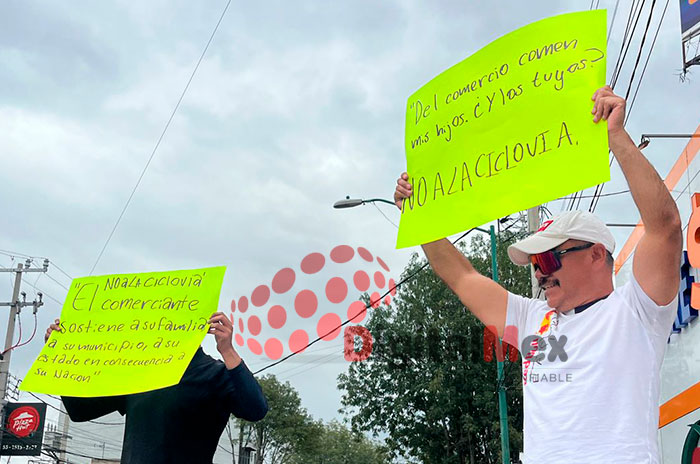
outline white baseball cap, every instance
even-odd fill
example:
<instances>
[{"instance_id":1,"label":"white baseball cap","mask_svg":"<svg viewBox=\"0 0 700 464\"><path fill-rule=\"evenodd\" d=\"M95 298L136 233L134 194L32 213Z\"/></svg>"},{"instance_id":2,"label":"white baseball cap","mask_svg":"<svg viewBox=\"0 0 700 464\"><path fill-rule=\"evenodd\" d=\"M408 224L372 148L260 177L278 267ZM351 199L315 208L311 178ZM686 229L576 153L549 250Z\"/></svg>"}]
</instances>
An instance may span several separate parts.
<instances>
[{"instance_id":1,"label":"white baseball cap","mask_svg":"<svg viewBox=\"0 0 700 464\"><path fill-rule=\"evenodd\" d=\"M571 239L603 244L608 252L612 254L615 248L615 239L605 224L592 213L581 211L568 211L548 220L543 222L538 231L526 238L508 247L508 254L512 262L518 265L530 265L529 255L545 252L552 249Z\"/></svg>"}]
</instances>

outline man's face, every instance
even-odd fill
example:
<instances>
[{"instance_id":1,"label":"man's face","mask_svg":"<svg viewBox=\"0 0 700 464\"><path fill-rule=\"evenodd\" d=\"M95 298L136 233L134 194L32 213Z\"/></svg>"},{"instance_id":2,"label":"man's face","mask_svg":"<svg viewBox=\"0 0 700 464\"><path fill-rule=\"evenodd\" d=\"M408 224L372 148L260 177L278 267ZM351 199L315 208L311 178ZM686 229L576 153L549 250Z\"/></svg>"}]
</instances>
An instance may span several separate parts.
<instances>
[{"instance_id":1,"label":"man's face","mask_svg":"<svg viewBox=\"0 0 700 464\"><path fill-rule=\"evenodd\" d=\"M539 268L534 273L540 287L543 291L549 306L560 311L567 311L582 303L585 298L582 282L592 270L590 264L591 260L589 256L591 249L589 248L560 255L561 268L548 275L543 274ZM551 251L560 251L587 244L580 240L568 240Z\"/></svg>"}]
</instances>

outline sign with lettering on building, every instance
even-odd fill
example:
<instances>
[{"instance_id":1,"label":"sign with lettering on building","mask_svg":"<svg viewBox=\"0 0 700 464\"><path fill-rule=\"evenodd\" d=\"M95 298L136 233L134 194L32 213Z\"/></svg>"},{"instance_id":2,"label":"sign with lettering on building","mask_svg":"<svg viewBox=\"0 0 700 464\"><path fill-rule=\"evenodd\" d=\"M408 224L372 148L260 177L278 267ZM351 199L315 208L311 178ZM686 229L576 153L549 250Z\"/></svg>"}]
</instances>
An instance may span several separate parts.
<instances>
[{"instance_id":1,"label":"sign with lettering on building","mask_svg":"<svg viewBox=\"0 0 700 464\"><path fill-rule=\"evenodd\" d=\"M46 414L46 403L8 403L4 409L2 441L0 445L0 455L7 456L36 456L40 455Z\"/></svg>"}]
</instances>

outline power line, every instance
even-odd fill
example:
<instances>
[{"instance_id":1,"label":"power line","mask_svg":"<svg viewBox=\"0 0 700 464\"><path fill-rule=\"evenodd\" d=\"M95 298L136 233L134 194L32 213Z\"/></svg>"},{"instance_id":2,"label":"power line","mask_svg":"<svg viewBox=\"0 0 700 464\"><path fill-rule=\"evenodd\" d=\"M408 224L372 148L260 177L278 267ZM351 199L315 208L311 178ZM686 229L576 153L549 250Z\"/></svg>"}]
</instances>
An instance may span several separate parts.
<instances>
[{"instance_id":1,"label":"power line","mask_svg":"<svg viewBox=\"0 0 700 464\"><path fill-rule=\"evenodd\" d=\"M18 319L20 330L20 335L17 344L11 347L2 353L3 355L7 352L26 345L32 341L36 333L38 322L36 313L34 313L34 325L32 333L29 339L21 344L21 318L18 313Z\"/></svg>"},{"instance_id":2,"label":"power line","mask_svg":"<svg viewBox=\"0 0 700 464\"><path fill-rule=\"evenodd\" d=\"M398 229L398 225L395 224L381 209L377 206L376 202L372 202L372 204L386 220L396 228Z\"/></svg>"},{"instance_id":3,"label":"power line","mask_svg":"<svg viewBox=\"0 0 700 464\"><path fill-rule=\"evenodd\" d=\"M0 356L3 356L8 352L12 351L21 342L22 336L22 330L21 317L19 311L16 316L18 323L18 339L17 343L18 344L12 345L0 353Z\"/></svg>"},{"instance_id":4,"label":"power line","mask_svg":"<svg viewBox=\"0 0 700 464\"><path fill-rule=\"evenodd\" d=\"M118 439L117 439L86 430L80 427L81 423L73 423L69 434L74 443L82 444L81 440L89 440L91 444L98 440L106 445L119 450L122 446L122 442ZM50 421L46 421L46 423L54 427L57 431L60 426L58 422Z\"/></svg>"},{"instance_id":5,"label":"power line","mask_svg":"<svg viewBox=\"0 0 700 464\"><path fill-rule=\"evenodd\" d=\"M226 13L232 0L228 0L210 36L208 41L201 54L176 104L152 151L150 156L130 194L98 256L93 265L89 274L91 276L105 251L133 198L155 155L180 105L183 100L190 85Z\"/></svg>"},{"instance_id":6,"label":"power line","mask_svg":"<svg viewBox=\"0 0 700 464\"><path fill-rule=\"evenodd\" d=\"M68 278L72 281L73 279L74 278L67 273L53 261L51 261L52 266L59 270L62 273Z\"/></svg>"},{"instance_id":7,"label":"power line","mask_svg":"<svg viewBox=\"0 0 700 464\"><path fill-rule=\"evenodd\" d=\"M57 299L46 292L40 288L27 281L23 281L27 284L32 287L36 290L40 292L45 296L49 298L58 304L62 306L63 302Z\"/></svg>"},{"instance_id":8,"label":"power line","mask_svg":"<svg viewBox=\"0 0 700 464\"><path fill-rule=\"evenodd\" d=\"M639 49L631 75L625 96L625 100L628 99L634 82L634 78L642 53L653 15L656 0L652 0L652 5L651 5L647 22L640 44ZM589 212L594 212L599 202L600 196L604 188L604 184L599 184L596 188L594 195L598 195L597 197L592 199L589 208ZM627 111L623 124L626 124L631 114L631 106ZM655 38L649 50L647 58L647 64L655 44ZM637 91L639 90L644 74L643 72L637 86ZM609 166L611 167L615 158L613 154L610 157ZM657 31L657 35L663 20L662 16ZM665 15L666 8L664 8L664 13Z\"/></svg>"},{"instance_id":9,"label":"power line","mask_svg":"<svg viewBox=\"0 0 700 464\"><path fill-rule=\"evenodd\" d=\"M307 348L313 345L330 334L335 332L352 321L351 319L348 319L323 335L318 337L299 350L295 351L280 359L261 368L252 374L256 375L285 361L302 352ZM429 265L428 261L417 270L397 283L383 294L376 300L370 300L359 314L354 317L357 318L362 313L366 312L370 307L380 303L385 297L421 272ZM455 244L460 241L476 229L472 228L464 233L452 243Z\"/></svg>"},{"instance_id":10,"label":"power line","mask_svg":"<svg viewBox=\"0 0 700 464\"><path fill-rule=\"evenodd\" d=\"M627 52L631 44L638 20L643 9L643 1L639 2L635 1L632 2L628 15L627 22L622 41L621 46L613 72L610 84L611 88L615 89L619 75L623 67ZM604 184L599 184L595 187L594 196L589 206L589 212L594 212L597 202L596 196L602 192ZM611 168L614 157L609 153L610 157L609 164ZM569 205L568 210L573 210L573 200ZM633 19L636 12L636 19Z\"/></svg>"},{"instance_id":11,"label":"power line","mask_svg":"<svg viewBox=\"0 0 700 464\"><path fill-rule=\"evenodd\" d=\"M573 193L571 197L567 197L569 201L565 209L571 211L579 208L582 197L582 191L578 191ZM615 8L608 32L607 37L606 46L609 42L616 15L619 4L619 0L617 0L616 3ZM630 23L630 19L633 11L631 8L629 17L623 40L623 48L629 31ZM620 57L622 53L622 48L619 56L617 60L615 72L620 64ZM589 10L594 10L594 1L592 0ZM596 3L595 8L597 8L597 2ZM634 2L632 6L634 8Z\"/></svg>"},{"instance_id":12,"label":"power line","mask_svg":"<svg viewBox=\"0 0 700 464\"><path fill-rule=\"evenodd\" d=\"M39 401L45 404L51 408L57 411L61 414L67 415L67 412L64 411L45 401L33 393L27 391L27 393ZM100 425L124 425L124 422L116 423L104 422L92 420L86 421L87 422Z\"/></svg>"},{"instance_id":13,"label":"power line","mask_svg":"<svg viewBox=\"0 0 700 464\"><path fill-rule=\"evenodd\" d=\"M632 20L637 4L638 6L637 0L633 0L630 4L630 10L627 17L627 22L621 43L620 51L618 54L611 78L611 87L614 88L615 76L621 63L622 55L628 36L630 28L632 24Z\"/></svg>"},{"instance_id":14,"label":"power line","mask_svg":"<svg viewBox=\"0 0 700 464\"><path fill-rule=\"evenodd\" d=\"M700 169L688 182L681 192L680 191L679 195L674 198L674 201L677 202L677 201L680 197L684 193L686 189L688 189L693 181L694 180L700 175Z\"/></svg>"},{"instance_id":15,"label":"power line","mask_svg":"<svg viewBox=\"0 0 700 464\"><path fill-rule=\"evenodd\" d=\"M0 254L7 256L13 259L17 257L28 259L32 262L39 260L46 260L50 262L52 268L55 268L69 279L72 281L73 277L71 276L59 266L52 260L47 257L41 256L34 256L23 253L18 252L9 250L0 250ZM56 283L63 288L68 291L68 288L63 284L53 277L46 273L48 277ZM35 280L35 286L38 279L38 277L36 282Z\"/></svg>"},{"instance_id":16,"label":"power line","mask_svg":"<svg viewBox=\"0 0 700 464\"><path fill-rule=\"evenodd\" d=\"M684 227L683 225L682 232L685 232L687 229L689 225L689 223L686 223ZM692 179L689 182L689 184L697 177L700 172L699 170ZM632 250L629 257L633 256L636 251L636 248ZM674 198L674 201L677 201L680 196L679 194L678 196Z\"/></svg>"},{"instance_id":17,"label":"power line","mask_svg":"<svg viewBox=\"0 0 700 464\"><path fill-rule=\"evenodd\" d=\"M34 283L35 288L38 284L38 282L43 275L49 273L47 272L45 273L41 272L43 273L38 273L38 275L34 282ZM35 292L35 296L38 296L37 293L36 289Z\"/></svg>"},{"instance_id":18,"label":"power line","mask_svg":"<svg viewBox=\"0 0 700 464\"><path fill-rule=\"evenodd\" d=\"M48 278L50 279L65 290L68 291L70 290L64 285L53 277L47 273L46 273Z\"/></svg>"},{"instance_id":19,"label":"power line","mask_svg":"<svg viewBox=\"0 0 700 464\"><path fill-rule=\"evenodd\" d=\"M296 375L301 372L305 372L307 367L310 365L317 367L323 364L328 360L337 357L339 351L337 346L333 346L334 351L319 358L314 361L310 361L290 368L277 373L276 374L281 380L286 380L286 379ZM289 374L288 376L283 379L280 378L283 374ZM297 370L302 368L302 370L290 374L289 373ZM344 352L340 349L340 353Z\"/></svg>"},{"instance_id":20,"label":"power line","mask_svg":"<svg viewBox=\"0 0 700 464\"><path fill-rule=\"evenodd\" d=\"M322 366L326 364L328 360L332 359L338 356L339 353L335 352L337 353L332 353L318 360L313 364L306 366L306 368L288 375L286 377L279 379L285 381L300 374L305 373L311 370Z\"/></svg>"},{"instance_id":21,"label":"power line","mask_svg":"<svg viewBox=\"0 0 700 464\"><path fill-rule=\"evenodd\" d=\"M651 55L651 53L654 47L669 4L670 0L667 0L653 40L648 54L636 89L629 107L627 117L628 117L631 112L635 102L640 87L648 65Z\"/></svg>"},{"instance_id":22,"label":"power line","mask_svg":"<svg viewBox=\"0 0 700 464\"><path fill-rule=\"evenodd\" d=\"M14 258L14 257L29 258L36 258L22 253L5 250L0 250L0 254L1 254Z\"/></svg>"},{"instance_id":23,"label":"power line","mask_svg":"<svg viewBox=\"0 0 700 464\"><path fill-rule=\"evenodd\" d=\"M606 43L606 47L609 43L609 42L611 35L612 30L615 20L619 5L620 0L616 0L616 2L613 14L610 25L608 31Z\"/></svg>"},{"instance_id":24,"label":"power line","mask_svg":"<svg viewBox=\"0 0 700 464\"><path fill-rule=\"evenodd\" d=\"M286 373L291 372L301 367L303 367L311 363L316 361L321 358L310 358L311 355L319 355L319 353L325 353L331 350L335 350L333 354L337 355L338 346L332 345L330 346L320 347L316 349L304 350L300 352L299 364L282 371L275 373L278 377ZM328 355L320 354L321 357L325 358Z\"/></svg>"},{"instance_id":25,"label":"power line","mask_svg":"<svg viewBox=\"0 0 700 464\"><path fill-rule=\"evenodd\" d=\"M23 280L23 282L40 292L45 296L46 296L54 301L60 305L64 304L63 303L52 296L37 286L26 280ZM0 265L0 269L10 269L6 267L1 265Z\"/></svg>"},{"instance_id":26,"label":"power line","mask_svg":"<svg viewBox=\"0 0 700 464\"><path fill-rule=\"evenodd\" d=\"M230 451L224 447L219 443L218 442L217 446L224 451L232 456L236 457L233 451Z\"/></svg>"},{"instance_id":27,"label":"power line","mask_svg":"<svg viewBox=\"0 0 700 464\"><path fill-rule=\"evenodd\" d=\"M643 69L638 82L631 102L628 108L624 123L625 125L629 118L642 82L652 53L662 24L668 7L669 0L667 1L658 24L654 38L648 52ZM641 40L638 53L625 96L625 101L629 98L637 68L640 61L646 39L650 26L653 15L656 0L653 0L649 13L646 26ZM589 207L589 212L594 212L599 202L601 192L602 192L605 184L599 184L596 188L593 198ZM611 167L615 157L611 155L609 164ZM638 21L642 9L640 7L637 17Z\"/></svg>"},{"instance_id":28,"label":"power line","mask_svg":"<svg viewBox=\"0 0 700 464\"><path fill-rule=\"evenodd\" d=\"M631 75L630 79L630 83L626 92L625 96L625 100L627 100L630 94L636 71L640 61L644 46L651 22L653 16L654 8L657 0L652 0L652 4L649 13L648 19L641 40L638 53L635 62Z\"/></svg>"},{"instance_id":29,"label":"power line","mask_svg":"<svg viewBox=\"0 0 700 464\"><path fill-rule=\"evenodd\" d=\"M629 189L625 190L597 195L600 196L606 197L609 196L615 196L625 194L630 192L630 190ZM573 197L569 197L565 196L551 201L560 201L569 200ZM581 196L577 198L595 198L598 196L594 195L581 195Z\"/></svg>"},{"instance_id":30,"label":"power line","mask_svg":"<svg viewBox=\"0 0 700 464\"><path fill-rule=\"evenodd\" d=\"M109 451L121 451L122 446L121 442L116 441L107 437L81 430L76 431L71 431L69 437L75 443L80 446L85 446L94 444L96 442L102 442L105 446L105 448L110 447ZM57 431L58 427L58 424L52 421L46 420L45 424L51 425L57 428L55 433L62 435L65 435ZM9 431L9 429L2 427L0 427L3 433ZM54 432L53 430L48 432Z\"/></svg>"},{"instance_id":31,"label":"power line","mask_svg":"<svg viewBox=\"0 0 700 464\"><path fill-rule=\"evenodd\" d=\"M673 198L676 203L678 200L685 192L691 185L694 180L700 175L700 170L695 173L695 175L691 178L690 178L682 190L670 190L670 192L679 194ZM620 194L625 193L630 191L629 190L625 191L615 192L612 193L599 195L602 196L611 196L616 194Z\"/></svg>"},{"instance_id":32,"label":"power line","mask_svg":"<svg viewBox=\"0 0 700 464\"><path fill-rule=\"evenodd\" d=\"M101 460L102 458L98 456L86 455L87 454L78 453L55 447L52 446L44 445L42 449L48 452L61 453L65 453L71 455L80 457L89 458L93 460ZM65 462L70 462L68 461L62 461Z\"/></svg>"},{"instance_id":33,"label":"power line","mask_svg":"<svg viewBox=\"0 0 700 464\"><path fill-rule=\"evenodd\" d=\"M72 423L71 428L69 435L72 437L76 437L81 440L88 440L92 442L99 441L103 443L107 446L113 447L115 449L119 449L123 446L121 440L86 430L79 428L79 424L75 423ZM56 424L57 429L59 424ZM79 444L81 442L75 442Z\"/></svg>"},{"instance_id":34,"label":"power line","mask_svg":"<svg viewBox=\"0 0 700 464\"><path fill-rule=\"evenodd\" d=\"M644 6L644 0L638 3L634 2L630 15L623 39L621 51L616 64L611 83L611 87L614 89L622 69L628 51L629 51L636 28ZM634 14L633 10L635 5L639 5L639 7L636 11L636 16L634 20L634 23L630 32L631 19Z\"/></svg>"}]
</instances>

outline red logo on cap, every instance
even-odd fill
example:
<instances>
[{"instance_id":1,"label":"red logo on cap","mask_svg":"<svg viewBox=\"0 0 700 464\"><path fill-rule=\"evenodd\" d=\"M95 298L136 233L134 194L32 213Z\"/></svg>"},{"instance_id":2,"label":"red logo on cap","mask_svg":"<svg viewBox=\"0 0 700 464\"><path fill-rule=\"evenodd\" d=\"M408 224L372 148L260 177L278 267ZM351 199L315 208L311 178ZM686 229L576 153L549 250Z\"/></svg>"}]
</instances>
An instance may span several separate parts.
<instances>
[{"instance_id":1,"label":"red logo on cap","mask_svg":"<svg viewBox=\"0 0 700 464\"><path fill-rule=\"evenodd\" d=\"M544 231L546 229L552 224L553 220L548 220L544 222L543 222L540 227L537 231L538 232Z\"/></svg>"},{"instance_id":2,"label":"red logo on cap","mask_svg":"<svg viewBox=\"0 0 700 464\"><path fill-rule=\"evenodd\" d=\"M9 432L20 438L25 438L37 430L39 426L40 416L38 412L34 407L28 406L23 406L13 411L10 415L7 422L7 428Z\"/></svg>"}]
</instances>

